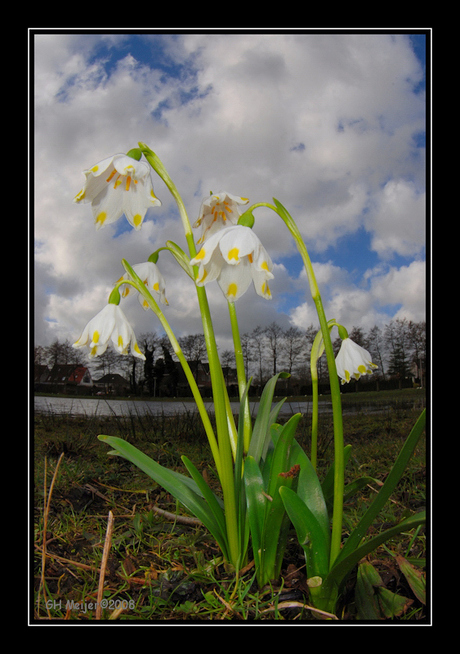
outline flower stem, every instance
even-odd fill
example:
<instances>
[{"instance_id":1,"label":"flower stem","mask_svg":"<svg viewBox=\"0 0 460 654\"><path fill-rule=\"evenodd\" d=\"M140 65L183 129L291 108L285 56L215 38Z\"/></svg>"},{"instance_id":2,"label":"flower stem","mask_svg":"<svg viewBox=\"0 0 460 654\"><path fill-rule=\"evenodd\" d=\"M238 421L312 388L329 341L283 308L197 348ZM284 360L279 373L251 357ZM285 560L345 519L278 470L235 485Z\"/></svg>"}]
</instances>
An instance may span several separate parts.
<instances>
[{"instance_id":1,"label":"flower stem","mask_svg":"<svg viewBox=\"0 0 460 654\"><path fill-rule=\"evenodd\" d=\"M318 425L319 402L318 391L318 362L324 352L323 332L320 330L315 337L312 346L310 356L310 370L312 382L312 414L311 437L311 462L316 471L317 461L317 447ZM336 323L335 319L328 320L328 327L329 333Z\"/></svg>"},{"instance_id":2,"label":"flower stem","mask_svg":"<svg viewBox=\"0 0 460 654\"><path fill-rule=\"evenodd\" d=\"M220 468L219 473L224 498L227 533L231 561L236 567L240 558L239 553L238 520L234 485L233 462L229 423L228 398L222 373L211 315L205 288L196 286L196 290L203 324L203 331L207 349L213 395L219 451ZM179 210L191 258L195 257L197 253L191 226L185 206L175 185L164 166L156 154L144 143L138 143L146 159L164 182L174 198Z\"/></svg>"},{"instance_id":3,"label":"flower stem","mask_svg":"<svg viewBox=\"0 0 460 654\"><path fill-rule=\"evenodd\" d=\"M316 366L311 366L312 392L312 413L311 436L311 462L315 471L317 466L317 448L318 426L318 374Z\"/></svg>"},{"instance_id":4,"label":"flower stem","mask_svg":"<svg viewBox=\"0 0 460 654\"><path fill-rule=\"evenodd\" d=\"M166 318L153 297L127 261L123 260L123 266L132 279L120 281L117 285L128 284L137 289L143 296L159 320L172 345L173 349L181 364L189 384L207 435L218 473L220 469L220 456L218 446L210 420L193 374L176 338Z\"/></svg>"},{"instance_id":5,"label":"flower stem","mask_svg":"<svg viewBox=\"0 0 460 654\"><path fill-rule=\"evenodd\" d=\"M240 335L235 304L234 302L228 302L233 339L236 365L240 400L241 401L247 385L247 382L243 355ZM244 403L244 452L247 453L250 443L252 428L248 396L246 395Z\"/></svg>"},{"instance_id":6,"label":"flower stem","mask_svg":"<svg viewBox=\"0 0 460 654\"><path fill-rule=\"evenodd\" d=\"M339 383L335 364L335 360L328 322L324 310L317 282L308 252L297 225L284 207L274 198L275 208L271 205L264 205L271 207L283 220L294 238L305 267L312 297L316 308L322 334L327 360L330 383L334 428L334 496L331 540L330 567L340 552L343 516L344 468L344 454L343 421Z\"/></svg>"}]
</instances>

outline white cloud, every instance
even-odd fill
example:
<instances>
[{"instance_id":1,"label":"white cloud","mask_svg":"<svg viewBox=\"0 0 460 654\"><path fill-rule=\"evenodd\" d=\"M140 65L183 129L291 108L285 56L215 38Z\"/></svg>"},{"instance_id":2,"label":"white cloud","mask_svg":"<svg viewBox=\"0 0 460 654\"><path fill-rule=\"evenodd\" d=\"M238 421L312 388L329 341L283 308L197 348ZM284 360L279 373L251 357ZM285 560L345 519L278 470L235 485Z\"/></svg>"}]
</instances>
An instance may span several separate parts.
<instances>
[{"instance_id":1,"label":"white cloud","mask_svg":"<svg viewBox=\"0 0 460 654\"><path fill-rule=\"evenodd\" d=\"M363 226L373 234L372 246L381 257L418 255L424 239L423 211L423 152L415 148L413 135L424 128L424 97L411 92L421 77L421 69L404 35L321 34L190 34L160 38L166 61L181 67L178 76L168 76L135 58L127 35L37 34L35 45L35 202L37 343L76 338L85 321L100 310L107 289L122 273L120 259L140 262L169 238L186 247L175 205L160 179L153 182L163 206L149 212L141 232L127 231L119 235L121 224L95 231L90 208L71 202L83 183L82 170L105 157L134 147L143 140L158 153L175 181L194 222L203 196L222 189L250 198L251 202L270 202L274 196L289 209L313 252L322 250ZM249 290L238 306L243 332L264 321L314 322L303 295L295 309L278 299L288 288L294 298L300 281L290 278L280 258L295 253L293 240L279 218L266 208L256 211L255 230L278 264L272 290L275 299L268 304ZM348 317L357 322L360 314L378 318L390 274L383 278L374 276L368 290L354 286L343 269L323 264L318 266L317 277L326 279L330 307L344 313L353 305ZM164 253L160 262L167 280L168 316L178 333L199 331L201 323L191 283ZM219 332L229 338L225 306L216 287L209 287ZM419 316L425 293L421 286L412 289L416 296L400 293L400 303ZM153 331L152 318L133 305L133 323L140 332ZM394 285L406 280L403 268L393 270ZM144 43L153 43L153 37L143 36ZM122 45L118 61L112 59Z\"/></svg>"},{"instance_id":2,"label":"white cloud","mask_svg":"<svg viewBox=\"0 0 460 654\"><path fill-rule=\"evenodd\" d=\"M397 268L391 267L387 273L371 279L371 294L380 305L396 305L401 304L402 306L397 312L394 317L405 317L409 320L420 321L425 319L426 277L426 266L424 261L414 261L410 265Z\"/></svg>"},{"instance_id":3,"label":"white cloud","mask_svg":"<svg viewBox=\"0 0 460 654\"><path fill-rule=\"evenodd\" d=\"M417 190L414 183L398 180L392 180L386 184L380 192L375 194L373 201L374 207L366 221L366 226L373 234L371 246L382 257L391 257L395 254L406 256L417 255L425 245L425 225L426 203L425 193Z\"/></svg>"}]
</instances>

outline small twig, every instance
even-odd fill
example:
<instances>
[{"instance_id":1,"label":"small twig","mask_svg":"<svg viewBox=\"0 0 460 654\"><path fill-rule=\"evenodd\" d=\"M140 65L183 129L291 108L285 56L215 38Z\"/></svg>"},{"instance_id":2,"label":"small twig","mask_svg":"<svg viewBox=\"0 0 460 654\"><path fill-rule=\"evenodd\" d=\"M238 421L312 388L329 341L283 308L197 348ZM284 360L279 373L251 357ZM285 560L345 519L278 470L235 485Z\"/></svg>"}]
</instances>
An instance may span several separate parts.
<instances>
[{"instance_id":1,"label":"small twig","mask_svg":"<svg viewBox=\"0 0 460 654\"><path fill-rule=\"evenodd\" d=\"M103 589L107 562L111 546L111 540L112 536L114 519L112 511L109 511L107 528L104 547L101 563L96 610L96 619L101 620L102 611L101 600L102 602Z\"/></svg>"},{"instance_id":2,"label":"small twig","mask_svg":"<svg viewBox=\"0 0 460 654\"><path fill-rule=\"evenodd\" d=\"M75 561L63 557L50 552L46 552L45 555L48 558L58 561L62 563L70 564L78 568L89 571L96 571L97 569L95 567ZM44 549L35 544L35 548L43 554L43 550Z\"/></svg>"},{"instance_id":3,"label":"small twig","mask_svg":"<svg viewBox=\"0 0 460 654\"><path fill-rule=\"evenodd\" d=\"M221 602L225 607L226 609L221 619L224 620L228 613L229 612L234 615L236 615L239 619L243 620L242 616L223 598L219 595L215 589L214 588L214 592L216 596Z\"/></svg>"},{"instance_id":4,"label":"small twig","mask_svg":"<svg viewBox=\"0 0 460 654\"><path fill-rule=\"evenodd\" d=\"M175 522L179 522L183 524L194 526L201 526L202 522L195 518L180 515L169 512L160 508L153 504L152 510L159 515L160 515Z\"/></svg>"},{"instance_id":5,"label":"small twig","mask_svg":"<svg viewBox=\"0 0 460 654\"><path fill-rule=\"evenodd\" d=\"M279 602L276 606L270 607L261 611L263 613L274 611L281 609L292 608L302 608L319 614L327 618L334 620L339 620L335 615L300 602L294 601L286 601L284 602Z\"/></svg>"}]
</instances>

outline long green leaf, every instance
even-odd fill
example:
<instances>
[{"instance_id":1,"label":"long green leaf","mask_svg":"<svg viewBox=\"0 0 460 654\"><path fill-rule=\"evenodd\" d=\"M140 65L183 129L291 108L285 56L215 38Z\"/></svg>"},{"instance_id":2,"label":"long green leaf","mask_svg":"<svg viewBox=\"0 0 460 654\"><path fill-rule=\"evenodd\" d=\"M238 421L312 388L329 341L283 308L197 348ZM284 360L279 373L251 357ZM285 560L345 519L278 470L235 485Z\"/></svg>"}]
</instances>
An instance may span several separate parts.
<instances>
[{"instance_id":1,"label":"long green leaf","mask_svg":"<svg viewBox=\"0 0 460 654\"><path fill-rule=\"evenodd\" d=\"M256 568L260 568L262 551L261 552L262 544L266 505L268 501L267 495L264 491L263 478L259 467L253 456L247 456L245 461L244 472L244 478L246 491L247 509L248 518L252 539L252 544L253 552Z\"/></svg>"},{"instance_id":2,"label":"long green leaf","mask_svg":"<svg viewBox=\"0 0 460 654\"><path fill-rule=\"evenodd\" d=\"M296 531L297 537L301 546L305 551L308 577L318 576L324 579L328 573L329 559L329 543L320 524L316 518L305 503L293 490L286 487L281 487L279 492L287 512Z\"/></svg>"},{"instance_id":3,"label":"long green leaf","mask_svg":"<svg viewBox=\"0 0 460 654\"><path fill-rule=\"evenodd\" d=\"M204 524L219 544L226 559L228 554L227 549L228 545L225 535L221 531L220 526L209 507L207 502L201 495L195 481L162 466L129 443L120 438L106 435L99 435L98 438L112 447L122 456L138 467L172 495L186 508Z\"/></svg>"},{"instance_id":4,"label":"long green leaf","mask_svg":"<svg viewBox=\"0 0 460 654\"><path fill-rule=\"evenodd\" d=\"M330 536L330 526L327 505L323 493L321 484L316 472L310 460L304 451L295 440L292 446L292 451L290 465L300 464L300 470L297 488L297 493L314 516L318 523L323 533L323 537L329 544Z\"/></svg>"},{"instance_id":5,"label":"long green leaf","mask_svg":"<svg viewBox=\"0 0 460 654\"><path fill-rule=\"evenodd\" d=\"M412 455L424 429L426 420L426 412L424 409L405 442L391 470L379 492L370 506L356 527L347 539L342 549L338 555L335 563L338 563L352 553L359 544L378 514L382 509L397 485Z\"/></svg>"},{"instance_id":6,"label":"long green leaf","mask_svg":"<svg viewBox=\"0 0 460 654\"><path fill-rule=\"evenodd\" d=\"M276 425L277 429L272 429L272 435L275 440L273 453L263 468L269 463L270 468L268 477L265 481L268 497L265 514L262 537L263 567L267 582L278 577L286 545L287 532L290 522L289 518L279 492L281 486L292 487L293 477L284 473L289 473L291 468L290 461L291 448L299 421L301 417L300 413L292 416L284 426ZM265 478L265 474L261 475Z\"/></svg>"},{"instance_id":7,"label":"long green leaf","mask_svg":"<svg viewBox=\"0 0 460 654\"><path fill-rule=\"evenodd\" d=\"M334 586L341 589L348 575L361 559L385 542L404 531L412 529L426 522L426 512L423 511L402 521L365 542L345 557L341 557L339 562L335 563L327 576L324 586Z\"/></svg>"},{"instance_id":8,"label":"long green leaf","mask_svg":"<svg viewBox=\"0 0 460 654\"><path fill-rule=\"evenodd\" d=\"M244 466L243 463L244 450L245 422L246 417L245 413L247 397L252 379L252 377L247 383L240 399L239 415L238 420L238 436L234 467L234 475L235 501L238 513L238 525L240 540L240 551L241 555L240 562L240 566L245 561L249 544L250 532L250 527L247 518L247 506L243 473Z\"/></svg>"},{"instance_id":9,"label":"long green leaf","mask_svg":"<svg viewBox=\"0 0 460 654\"><path fill-rule=\"evenodd\" d=\"M190 460L186 456L182 456L181 458L192 478L196 483L216 520L223 536L226 534L226 525L224 512L219 501L214 493L210 488L199 471Z\"/></svg>"},{"instance_id":10,"label":"long green leaf","mask_svg":"<svg viewBox=\"0 0 460 654\"><path fill-rule=\"evenodd\" d=\"M250 445L247 453L254 458L257 464L261 458L264 458L270 441L270 427L273 422L276 422L276 417L284 400L276 405L272 412L272 401L278 378L285 378L289 373L278 373L271 378L264 387L259 404L257 416L254 425Z\"/></svg>"},{"instance_id":11,"label":"long green leaf","mask_svg":"<svg viewBox=\"0 0 460 654\"><path fill-rule=\"evenodd\" d=\"M288 472L290 467L289 465L290 451L295 436L295 432L302 415L299 413L293 415L284 426L277 430L272 432L272 435L276 435L276 441L270 467L269 483L267 491L270 496L274 497L281 482L280 473Z\"/></svg>"}]
</instances>

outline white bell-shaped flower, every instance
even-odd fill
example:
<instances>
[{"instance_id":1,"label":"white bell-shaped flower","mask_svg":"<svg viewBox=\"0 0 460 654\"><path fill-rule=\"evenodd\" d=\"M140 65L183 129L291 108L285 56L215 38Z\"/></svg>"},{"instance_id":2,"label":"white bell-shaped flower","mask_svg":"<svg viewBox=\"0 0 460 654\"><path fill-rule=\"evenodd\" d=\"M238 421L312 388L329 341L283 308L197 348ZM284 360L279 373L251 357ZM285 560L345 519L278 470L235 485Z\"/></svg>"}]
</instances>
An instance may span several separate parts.
<instances>
[{"instance_id":1,"label":"white bell-shaped flower","mask_svg":"<svg viewBox=\"0 0 460 654\"><path fill-rule=\"evenodd\" d=\"M252 282L258 295L271 300L271 293L267 282L275 277L272 273L273 265L271 259L260 241L251 228L241 225L235 225L220 230L208 238L196 256L190 263L199 266L196 282L198 286L202 286L213 280L217 281L226 298L233 303L244 294Z\"/></svg>"},{"instance_id":2,"label":"white bell-shaped flower","mask_svg":"<svg viewBox=\"0 0 460 654\"><path fill-rule=\"evenodd\" d=\"M149 291L154 297L157 296L161 303L167 305L168 303L165 294L165 283L164 279L155 263L148 261L143 263L133 265L132 267L134 271L144 283ZM139 301L144 309L148 309L149 307L147 301L141 293L138 293ZM130 285L126 284L123 289L122 297L126 297L134 288ZM117 283L124 279L129 279L129 275L127 272Z\"/></svg>"},{"instance_id":3,"label":"white bell-shaped flower","mask_svg":"<svg viewBox=\"0 0 460 654\"><path fill-rule=\"evenodd\" d=\"M336 368L342 384L347 383L353 378L357 380L363 375L371 374L378 366L372 362L372 358L368 351L354 342L349 338L343 338L340 350L336 357Z\"/></svg>"},{"instance_id":4,"label":"white bell-shaped flower","mask_svg":"<svg viewBox=\"0 0 460 654\"><path fill-rule=\"evenodd\" d=\"M129 222L136 230L140 229L148 208L161 205L160 201L154 194L149 165L145 162L137 160L127 155L117 154L103 160L84 172L86 179L84 187L73 200L77 203L91 203L95 224L97 229L107 224L115 222L124 214Z\"/></svg>"},{"instance_id":5,"label":"white bell-shaped flower","mask_svg":"<svg viewBox=\"0 0 460 654\"><path fill-rule=\"evenodd\" d=\"M194 228L202 226L202 234L198 242L200 244L222 228L237 224L241 214L239 207L247 204L250 200L221 191L204 199L201 205L199 216L193 226Z\"/></svg>"},{"instance_id":6,"label":"white bell-shaped flower","mask_svg":"<svg viewBox=\"0 0 460 654\"><path fill-rule=\"evenodd\" d=\"M145 359L144 355L139 349L133 329L127 319L121 308L116 304L108 303L96 316L89 321L78 340L73 345L74 348L81 348L85 347L89 348L89 354L91 358L102 355L106 350L110 341L117 352L124 355L131 354L138 358Z\"/></svg>"}]
</instances>

